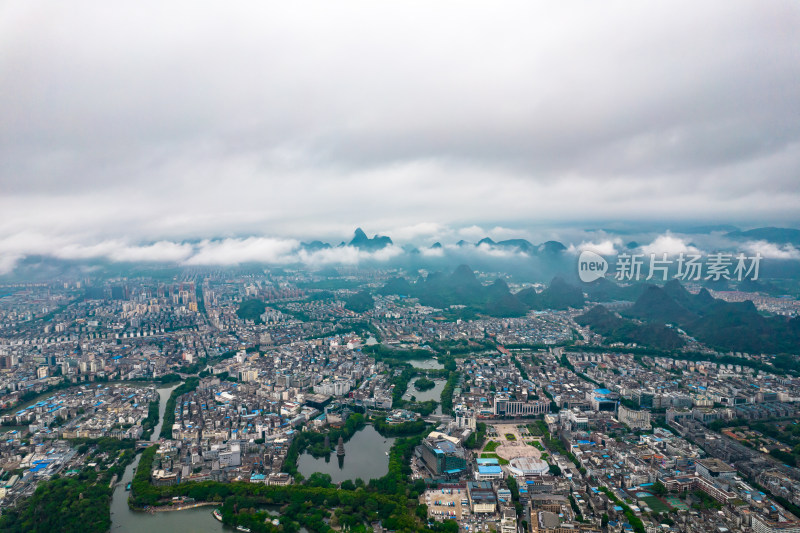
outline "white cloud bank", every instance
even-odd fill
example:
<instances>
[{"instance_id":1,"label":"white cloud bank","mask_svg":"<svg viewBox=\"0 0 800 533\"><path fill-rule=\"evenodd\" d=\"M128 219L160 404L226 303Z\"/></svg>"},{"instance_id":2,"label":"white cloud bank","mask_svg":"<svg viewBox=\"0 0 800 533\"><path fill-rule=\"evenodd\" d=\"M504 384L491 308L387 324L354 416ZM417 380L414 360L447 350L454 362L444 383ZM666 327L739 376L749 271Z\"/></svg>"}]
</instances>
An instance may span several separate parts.
<instances>
[{"instance_id":1,"label":"white cloud bank","mask_svg":"<svg viewBox=\"0 0 800 533\"><path fill-rule=\"evenodd\" d=\"M763 241L746 241L741 246L752 256L758 253L764 258L773 259L800 259L800 250L790 244L781 245L761 240Z\"/></svg>"},{"instance_id":2,"label":"white cloud bank","mask_svg":"<svg viewBox=\"0 0 800 533\"><path fill-rule=\"evenodd\" d=\"M528 223L617 220L798 221L800 153L800 99L795 97L800 68L800 2L783 0L756 5L744 0L649 2L502 2L267 2L225 5L182 1L121 4L78 2L5 2L0 13L0 240L31 231L55 240L118 248L118 254L181 257L187 249L124 250L125 243L223 239L246 235L267 235L283 239L333 238L360 226L378 228L401 240L432 238L440 227L462 227L460 238L483 237L487 227L495 240L518 236L512 228ZM275 243L248 242L240 252L257 257L282 253ZM209 245L202 255L219 261L229 245ZM74 248L73 254L115 254Z\"/></svg>"},{"instance_id":3,"label":"white cloud bank","mask_svg":"<svg viewBox=\"0 0 800 533\"><path fill-rule=\"evenodd\" d=\"M589 241L585 241L576 246L571 244L567 247L567 251L570 253L576 254L586 250L594 252L603 256L612 256L618 253L619 250L623 243L621 238L614 238L595 242Z\"/></svg>"},{"instance_id":4,"label":"white cloud bank","mask_svg":"<svg viewBox=\"0 0 800 533\"><path fill-rule=\"evenodd\" d=\"M356 265L368 263L388 263L398 259L409 258L408 253L399 245L391 245L375 251L365 251L349 245L329 247L311 250L304 248L299 240L276 237L256 237L208 239L192 243L163 240L152 243L132 243L121 240L104 240L96 243L71 241L65 237L55 237L29 232L25 232L0 240L0 274L10 273L25 256L38 255L67 260L104 260L115 262L161 263L182 266L227 266L255 263L280 265L300 264L315 268L330 265ZM668 232L657 236L648 244L638 247L635 253L676 256L680 253L706 255L712 251L726 250L734 254L742 252L752 256L759 252L764 259L800 260L800 250L789 244L779 245L765 241L746 241L742 243L713 238L702 245L692 245L688 235L678 235ZM515 247L491 245L487 243L461 245L446 243L441 247L433 248L421 247L419 251L422 258L436 260L447 257L456 261L470 262L474 259L529 261L535 258ZM592 240L584 240L577 244L568 243L566 253L576 254L589 249L606 257L628 251L619 237L602 238L601 233ZM452 238L464 236L459 230L444 227L441 234ZM467 232L473 236L485 235L470 227ZM421 234L441 240L439 235Z\"/></svg>"},{"instance_id":5,"label":"white cloud bank","mask_svg":"<svg viewBox=\"0 0 800 533\"><path fill-rule=\"evenodd\" d=\"M374 251L364 251L352 246L340 246L311 251L301 248L300 241L289 239L258 237L205 240L195 244L164 241L141 245L109 240L93 244L83 244L51 239L45 236L28 234L0 241L0 275L13 271L19 261L29 255L40 255L67 260L90 260L99 259L117 262L161 263L188 266L229 266L247 263L280 264L299 263L314 267L332 264L356 265L365 262L387 262L405 253L402 248L393 245Z\"/></svg>"},{"instance_id":6,"label":"white cloud bank","mask_svg":"<svg viewBox=\"0 0 800 533\"><path fill-rule=\"evenodd\" d=\"M664 253L671 257L681 254L701 254L701 251L696 247L688 243L682 238L669 233L657 237L654 241L647 245L641 247L641 251L646 254L654 254L658 257L662 257Z\"/></svg>"},{"instance_id":7,"label":"white cloud bank","mask_svg":"<svg viewBox=\"0 0 800 533\"><path fill-rule=\"evenodd\" d=\"M274 263L285 263L291 261L292 254L299 245L299 241L268 238L253 238L237 239L231 238L220 241L202 241L197 247L196 253L185 262L190 265L232 265L249 262Z\"/></svg>"},{"instance_id":8,"label":"white cloud bank","mask_svg":"<svg viewBox=\"0 0 800 533\"><path fill-rule=\"evenodd\" d=\"M378 229L401 242L516 238L526 234L514 228L591 221L703 221L784 225L798 222L800 150L800 100L796 96L800 67L800 2L778 0L757 5L747 0L647 2L363 2L265 2L224 5L183 0L107 3L78 0L74 2L22 1L0 3L0 268L7 270L26 254L219 265L258 261L355 264L366 256L353 248L299 252L297 240L322 239L334 243L358 226ZM673 238L658 243L655 253L687 251L688 245ZM619 250L614 241L586 236L584 245ZM514 251L485 246L476 253L502 257ZM367 257L384 261L403 253L393 248ZM779 256L796 252L781 248L765 252Z\"/></svg>"}]
</instances>

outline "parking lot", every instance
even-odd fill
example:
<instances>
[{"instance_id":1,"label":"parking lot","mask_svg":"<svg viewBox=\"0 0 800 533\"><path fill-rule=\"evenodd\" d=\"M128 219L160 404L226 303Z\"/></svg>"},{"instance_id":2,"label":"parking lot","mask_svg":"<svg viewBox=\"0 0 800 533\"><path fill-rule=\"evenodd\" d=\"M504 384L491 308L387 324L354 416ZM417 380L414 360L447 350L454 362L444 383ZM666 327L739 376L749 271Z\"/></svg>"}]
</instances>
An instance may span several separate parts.
<instances>
[{"instance_id":1,"label":"parking lot","mask_svg":"<svg viewBox=\"0 0 800 533\"><path fill-rule=\"evenodd\" d=\"M468 505L462 505L462 502L467 500L467 494L465 489L434 489L430 490L426 490L420 500L428 506L428 516L441 520L448 518L459 520L470 515Z\"/></svg>"}]
</instances>

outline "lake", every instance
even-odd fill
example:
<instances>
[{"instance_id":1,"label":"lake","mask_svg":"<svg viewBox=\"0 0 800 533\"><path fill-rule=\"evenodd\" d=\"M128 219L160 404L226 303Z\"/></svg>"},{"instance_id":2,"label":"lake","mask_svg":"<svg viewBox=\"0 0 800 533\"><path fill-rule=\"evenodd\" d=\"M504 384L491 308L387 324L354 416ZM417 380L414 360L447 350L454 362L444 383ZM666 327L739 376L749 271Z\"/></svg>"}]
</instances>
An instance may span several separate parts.
<instances>
[{"instance_id":1,"label":"lake","mask_svg":"<svg viewBox=\"0 0 800 533\"><path fill-rule=\"evenodd\" d=\"M406 393L403 398L408 399L413 395L416 399L416 401L422 402L432 400L439 402L441 401L441 394L447 380L440 380L438 379L434 380L435 386L431 389L423 391L418 390L414 385L417 381L424 376L418 376L410 382Z\"/></svg>"},{"instance_id":2,"label":"lake","mask_svg":"<svg viewBox=\"0 0 800 533\"><path fill-rule=\"evenodd\" d=\"M436 360L432 358L433 359L417 360L419 359L409 360L409 362L414 368L423 369L442 369L445 367Z\"/></svg>"},{"instance_id":3,"label":"lake","mask_svg":"<svg viewBox=\"0 0 800 533\"><path fill-rule=\"evenodd\" d=\"M382 437L370 424L361 429L350 440L344 443L345 454L343 458L338 457L334 451L326 458L315 458L307 452L302 454L298 459L298 470L306 479L315 472L330 474L333 483L360 478L366 482L374 478L380 478L388 472L388 454L395 439Z\"/></svg>"}]
</instances>

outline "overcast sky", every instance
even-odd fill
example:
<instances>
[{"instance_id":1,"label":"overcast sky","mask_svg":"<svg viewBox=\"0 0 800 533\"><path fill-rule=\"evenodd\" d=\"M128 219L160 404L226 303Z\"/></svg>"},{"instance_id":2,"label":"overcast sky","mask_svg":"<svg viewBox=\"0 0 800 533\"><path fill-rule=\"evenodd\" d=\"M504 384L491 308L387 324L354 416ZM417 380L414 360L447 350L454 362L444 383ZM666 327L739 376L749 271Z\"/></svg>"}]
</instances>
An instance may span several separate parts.
<instances>
[{"instance_id":1,"label":"overcast sky","mask_svg":"<svg viewBox=\"0 0 800 533\"><path fill-rule=\"evenodd\" d=\"M796 0L761 2L429 2L236 2L72 2L0 1L0 254L40 253L52 246L99 246L247 236L341 241L357 226L401 240L449 235L455 239L472 226L518 228L610 221L672 222L693 219L742 225L796 225L800 215L800 4ZM175 247L150 252L185 255Z\"/></svg>"}]
</instances>

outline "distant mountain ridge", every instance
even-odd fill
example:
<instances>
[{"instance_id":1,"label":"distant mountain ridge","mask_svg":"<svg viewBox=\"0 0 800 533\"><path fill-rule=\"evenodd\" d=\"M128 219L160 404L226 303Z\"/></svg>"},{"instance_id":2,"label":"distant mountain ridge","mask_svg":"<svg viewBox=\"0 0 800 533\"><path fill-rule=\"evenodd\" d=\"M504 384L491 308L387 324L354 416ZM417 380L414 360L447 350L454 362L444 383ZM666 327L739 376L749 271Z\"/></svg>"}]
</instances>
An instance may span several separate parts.
<instances>
[{"instance_id":1,"label":"distant mountain ridge","mask_svg":"<svg viewBox=\"0 0 800 533\"><path fill-rule=\"evenodd\" d=\"M547 288L538 294L533 288L524 289L516 294L517 298L533 310L543 310L548 309L561 310L565 310L569 308L582 308L585 302L582 290L579 288L569 284L560 277L555 277Z\"/></svg>"},{"instance_id":2,"label":"distant mountain ridge","mask_svg":"<svg viewBox=\"0 0 800 533\"><path fill-rule=\"evenodd\" d=\"M644 285L638 284L623 286L617 284L604 277L602 277L592 282L583 284L582 286L587 294L590 301L599 302L624 301L635 301L644 290Z\"/></svg>"},{"instance_id":3,"label":"distant mountain ridge","mask_svg":"<svg viewBox=\"0 0 800 533\"><path fill-rule=\"evenodd\" d=\"M474 243L461 239L455 245L459 247L478 247L483 245L510 250L516 250L531 255L548 255L559 254L566 251L567 247L559 241L546 241L536 245L525 239L519 238L496 241L487 236ZM367 251L375 251L394 244L391 237L377 234L370 238L363 229L359 227L354 232L353 238L347 243L343 242L338 246L352 246ZM330 244L316 240L308 243L301 243L302 247L310 251L331 248ZM430 246L431 249L437 249L444 248L441 242L437 241ZM414 247L410 243L408 247Z\"/></svg>"},{"instance_id":4,"label":"distant mountain ridge","mask_svg":"<svg viewBox=\"0 0 800 533\"><path fill-rule=\"evenodd\" d=\"M374 251L382 249L393 244L392 239L386 236L375 235L371 240L361 228L356 228L353 239L349 243L349 245L365 251Z\"/></svg>"},{"instance_id":5,"label":"distant mountain ridge","mask_svg":"<svg viewBox=\"0 0 800 533\"><path fill-rule=\"evenodd\" d=\"M789 245L800 247L800 229L771 227L764 227L747 230L740 230L730 225L717 225L693 228L699 233L705 233L726 231L723 236L734 241L761 240L782 246ZM497 241L487 236L474 243L461 239L455 245L459 247L473 247L487 246L493 248L518 251L531 256L555 256L567 251L568 247L561 242L553 240L543 242L539 244L534 244L523 238L508 239ZM364 251L376 251L394 244L390 236L377 234L370 238L363 229L359 227L354 232L352 239L348 242L343 241L338 246L352 246ZM301 243L301 248L312 252L333 247L329 244L318 240ZM631 241L624 245L624 249L637 249L641 244L636 241ZM413 254L420 250L413 244L407 244L408 248ZM441 242L437 241L429 248L434 249L444 248Z\"/></svg>"},{"instance_id":6,"label":"distant mountain ridge","mask_svg":"<svg viewBox=\"0 0 800 533\"><path fill-rule=\"evenodd\" d=\"M489 237L485 237L473 244L464 240L457 241L456 245L460 247L473 246L478 247L482 245L510 250L516 250L529 255L553 255L566 251L567 247L563 243L556 241L546 241L536 246L526 239L509 239L496 242ZM375 234L371 239L360 226L354 232L353 238L348 242L342 242L337 246L352 246L364 251L376 251L394 244L389 236ZM317 240L309 242L302 242L300 247L310 252L333 248L330 244ZM411 253L416 253L420 250L413 245L409 244L404 248ZM443 245L437 241L429 249L444 249Z\"/></svg>"},{"instance_id":7,"label":"distant mountain ridge","mask_svg":"<svg viewBox=\"0 0 800 533\"><path fill-rule=\"evenodd\" d=\"M530 255L537 254L556 254L566 251L567 247L563 243L556 241L547 241L538 245L534 245L529 241L525 239L509 239L496 242L489 237L485 237L477 242L474 246L487 245L507 249L515 249L519 251ZM469 244L464 241L459 241L459 245L464 245Z\"/></svg>"},{"instance_id":8,"label":"distant mountain ridge","mask_svg":"<svg viewBox=\"0 0 800 533\"><path fill-rule=\"evenodd\" d=\"M635 343L641 345L663 349L675 349L684 346L685 342L675 330L660 324L647 324L639 325L630 320L622 318L601 305L597 305L590 310L583 314L576 317L576 322L584 327L588 326L596 333L603 336L610 342Z\"/></svg>"},{"instance_id":9,"label":"distant mountain ridge","mask_svg":"<svg viewBox=\"0 0 800 533\"><path fill-rule=\"evenodd\" d=\"M327 243L317 240L315 240L308 243L302 242L301 245L302 248L309 251L319 251L317 250L327 249L331 248L331 245Z\"/></svg>"},{"instance_id":10,"label":"distant mountain ridge","mask_svg":"<svg viewBox=\"0 0 800 533\"><path fill-rule=\"evenodd\" d=\"M800 246L800 230L791 228L762 227L744 231L732 231L725 234L726 237L736 240L763 240L771 243L780 245L789 244L796 246Z\"/></svg>"},{"instance_id":11,"label":"distant mountain ridge","mask_svg":"<svg viewBox=\"0 0 800 533\"><path fill-rule=\"evenodd\" d=\"M679 328L703 344L720 351L782 354L800 354L800 317L790 318L780 316L766 317L759 312L752 301L730 302L714 298L705 287L696 294L691 293L677 280L671 280L662 287L651 285L622 287L603 279L586 285L589 298L596 301L619 299L626 300L638 291L639 295L631 307L620 311L620 316L599 305L576 318L576 322L605 337L610 342L631 342L662 349L674 349L686 344L674 328Z\"/></svg>"},{"instance_id":12,"label":"distant mountain ridge","mask_svg":"<svg viewBox=\"0 0 800 533\"><path fill-rule=\"evenodd\" d=\"M646 288L631 308L621 314L647 321L652 321L667 324L684 324L697 318L697 315L673 299L664 288L651 285Z\"/></svg>"},{"instance_id":13,"label":"distant mountain ridge","mask_svg":"<svg viewBox=\"0 0 800 533\"><path fill-rule=\"evenodd\" d=\"M466 265L460 265L451 273L435 272L412 283L405 278L391 278L378 292L382 294L393 294L418 298L423 305L445 309L455 305L462 305L472 308L477 312L499 317L524 315L530 310L581 308L584 304L584 298L581 290L560 278L554 278L549 287L540 293L531 288L512 293L505 281L498 279L486 287L477 279L471 268Z\"/></svg>"},{"instance_id":14,"label":"distant mountain ridge","mask_svg":"<svg viewBox=\"0 0 800 533\"><path fill-rule=\"evenodd\" d=\"M657 325L672 324L681 328L701 342L715 349L753 353L800 353L800 317L790 319L782 316L766 317L760 314L752 302L728 302L714 298L705 288L696 294L689 293L676 279L662 287L648 286L632 307L621 314Z\"/></svg>"}]
</instances>

